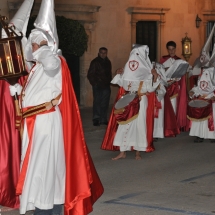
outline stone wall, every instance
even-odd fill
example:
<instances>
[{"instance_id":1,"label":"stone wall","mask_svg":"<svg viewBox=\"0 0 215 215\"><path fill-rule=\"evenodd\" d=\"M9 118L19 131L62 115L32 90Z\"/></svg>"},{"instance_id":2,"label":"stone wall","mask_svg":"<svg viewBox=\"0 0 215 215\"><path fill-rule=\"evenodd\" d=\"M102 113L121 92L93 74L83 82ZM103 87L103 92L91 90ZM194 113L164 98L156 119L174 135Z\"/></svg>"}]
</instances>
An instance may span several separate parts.
<instances>
[{"instance_id":1,"label":"stone wall","mask_svg":"<svg viewBox=\"0 0 215 215\"><path fill-rule=\"evenodd\" d=\"M166 54L165 44L170 40L174 40L177 44L177 55L183 58L181 41L186 32L192 40L192 55L188 62L192 65L195 60L198 56L206 38L206 25L208 21L215 21L215 0L188 0L184 1L178 0L171 1L167 0L108 0L74 0L70 1L62 0L55 0L56 6L56 15L63 15L68 18L79 20L84 26L89 37L88 50L81 58L80 72L81 80L81 101L80 105L85 106L92 106L92 92L91 87L86 77L88 68L91 60L97 56L99 47L104 46L108 48L108 56L112 62L113 70L113 76L116 69L124 66L128 58L131 49L131 45L135 42L136 21L157 21L158 25L158 42L157 59ZM1 0L1 15L9 13L11 17L16 10L17 2L23 2L18 0L8 0L9 4L8 13L6 9L7 5L6 0ZM111 103L113 103L117 91L117 87L112 87ZM202 20L199 28L196 28L195 21L197 14ZM40 1L37 0L32 13L37 13Z\"/></svg>"}]
</instances>

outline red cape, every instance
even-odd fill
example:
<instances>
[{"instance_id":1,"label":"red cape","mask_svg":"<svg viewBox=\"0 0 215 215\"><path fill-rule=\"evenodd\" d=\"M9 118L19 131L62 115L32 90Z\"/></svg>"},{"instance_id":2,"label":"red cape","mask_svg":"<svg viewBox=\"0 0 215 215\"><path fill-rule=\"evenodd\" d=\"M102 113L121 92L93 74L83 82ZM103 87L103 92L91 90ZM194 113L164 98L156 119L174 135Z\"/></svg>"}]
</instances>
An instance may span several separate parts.
<instances>
[{"instance_id":1,"label":"red cape","mask_svg":"<svg viewBox=\"0 0 215 215\"><path fill-rule=\"evenodd\" d=\"M113 143L116 132L117 132L118 124L115 117L114 112L114 108L115 104L121 97L125 92L125 91L121 86L120 88L117 95L111 112L108 125L107 128L101 147L101 149L106 150L110 150L114 151L119 150L119 147L117 146L113 146ZM150 93L147 97L148 98L147 117L147 137L148 145L146 151L147 152L151 152L155 150L154 146L153 145L153 136L154 116L154 107L153 109L155 102L155 95L154 93Z\"/></svg>"},{"instance_id":2,"label":"red cape","mask_svg":"<svg viewBox=\"0 0 215 215\"><path fill-rule=\"evenodd\" d=\"M176 117L178 129L182 130L183 131L188 131L189 129L189 121L187 118L187 109L188 97L186 87L186 81L185 74L178 83L179 83L180 89L179 93L177 97L177 106ZM169 123L171 121L166 121L168 119L164 118L165 123L164 124L164 133L169 133L169 132L175 135L177 134L176 130L175 129L175 124L173 127L171 132L169 129L172 127ZM162 56L161 60L160 58L160 63L164 64L163 63L170 58L170 55L165 55L167 56ZM175 55L173 58L176 60L181 58ZM164 108L169 108L169 107L165 105ZM163 110L167 113L168 113L168 110ZM171 136L173 135L169 135L167 136ZM168 128L166 127L167 125L168 127ZM172 121L171 123L173 123ZM168 129L169 131L167 131Z\"/></svg>"},{"instance_id":3,"label":"red cape","mask_svg":"<svg viewBox=\"0 0 215 215\"><path fill-rule=\"evenodd\" d=\"M65 151L66 165L66 188L64 210L64 215L85 215L89 213L93 210L92 206L97 199L101 196L104 190L96 171L87 147L84 137L80 115L79 109L76 98L73 88L72 83L70 72L66 62L63 58L61 58L62 70L62 101L60 105L61 114L62 114Z\"/></svg>"},{"instance_id":4,"label":"red cape","mask_svg":"<svg viewBox=\"0 0 215 215\"><path fill-rule=\"evenodd\" d=\"M0 105L0 135L1 139L0 144L0 205L9 207L14 208L19 208L19 198L16 194L16 185L19 177L21 141L19 133L15 128L15 116L16 116L14 103L13 99L10 95L9 89L9 85L6 81L0 80L0 96L1 100Z\"/></svg>"}]
</instances>

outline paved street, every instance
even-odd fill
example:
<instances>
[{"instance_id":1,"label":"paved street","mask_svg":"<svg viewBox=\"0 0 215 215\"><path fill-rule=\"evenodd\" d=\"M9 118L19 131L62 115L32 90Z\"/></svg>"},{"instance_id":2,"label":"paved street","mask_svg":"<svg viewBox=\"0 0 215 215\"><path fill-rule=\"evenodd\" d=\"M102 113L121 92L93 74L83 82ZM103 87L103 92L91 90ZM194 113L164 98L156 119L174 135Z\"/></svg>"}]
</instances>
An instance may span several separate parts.
<instances>
[{"instance_id":1,"label":"paved street","mask_svg":"<svg viewBox=\"0 0 215 215\"><path fill-rule=\"evenodd\" d=\"M128 152L126 159L112 161L111 158L117 155L119 152L105 151L100 149L101 143L105 132L106 126L93 127L91 122L92 108L81 109L85 137L95 165L104 187L105 191L101 198L94 204L94 210L90 215L183 215L210 215L215 214L215 144L206 139L203 143L193 143L194 137L190 137L186 131L175 138L160 139L154 144L156 149L153 153L142 153L142 160L138 161L134 160L135 152ZM14 211L2 212L2 215L18 215L18 210L12 210Z\"/></svg>"}]
</instances>

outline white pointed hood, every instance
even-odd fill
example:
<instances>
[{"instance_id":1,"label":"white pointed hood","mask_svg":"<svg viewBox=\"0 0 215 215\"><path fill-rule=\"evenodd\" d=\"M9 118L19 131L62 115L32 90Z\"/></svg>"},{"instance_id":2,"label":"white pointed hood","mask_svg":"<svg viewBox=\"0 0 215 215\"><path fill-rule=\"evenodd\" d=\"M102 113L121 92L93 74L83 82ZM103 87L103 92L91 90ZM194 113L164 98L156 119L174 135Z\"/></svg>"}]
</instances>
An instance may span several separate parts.
<instances>
[{"instance_id":1,"label":"white pointed hood","mask_svg":"<svg viewBox=\"0 0 215 215\"><path fill-rule=\"evenodd\" d=\"M199 60L201 64L202 68L204 66L208 66L210 65L210 61L214 61L213 59L215 56L215 51L214 49L212 55L210 58L210 54L209 52L212 40L215 30L215 25L214 25L206 42L201 52L201 54L199 58ZM194 66L195 68L195 65Z\"/></svg>"},{"instance_id":2,"label":"white pointed hood","mask_svg":"<svg viewBox=\"0 0 215 215\"><path fill-rule=\"evenodd\" d=\"M35 0L25 0L20 7L14 16L10 21L10 25L14 25L17 31L22 32L24 37L26 35L27 27L31 11L34 1Z\"/></svg>"},{"instance_id":3,"label":"white pointed hood","mask_svg":"<svg viewBox=\"0 0 215 215\"><path fill-rule=\"evenodd\" d=\"M57 32L55 16L54 7L54 0L42 0L40 8L39 13L36 20L35 21L34 25L36 29L40 30L45 34L48 39L48 45L52 47L52 51L55 53L57 53L59 42Z\"/></svg>"},{"instance_id":4,"label":"white pointed hood","mask_svg":"<svg viewBox=\"0 0 215 215\"><path fill-rule=\"evenodd\" d=\"M25 52L26 60L29 61L33 61L32 48L32 38L36 35L40 33L41 33L43 38L46 38L49 47L51 47L52 52L56 54L59 54L58 45L59 44L57 32L55 15L54 8L54 0L42 0L38 16L37 17L34 24L35 27L29 36L28 41L25 47L24 54Z\"/></svg>"},{"instance_id":5,"label":"white pointed hood","mask_svg":"<svg viewBox=\"0 0 215 215\"><path fill-rule=\"evenodd\" d=\"M152 65L150 61L148 56L149 52L149 50L148 46L144 45L140 45L142 46L134 47L132 50L130 54L129 59L124 68L123 79L125 80L138 81L147 79L152 76L151 73Z\"/></svg>"}]
</instances>

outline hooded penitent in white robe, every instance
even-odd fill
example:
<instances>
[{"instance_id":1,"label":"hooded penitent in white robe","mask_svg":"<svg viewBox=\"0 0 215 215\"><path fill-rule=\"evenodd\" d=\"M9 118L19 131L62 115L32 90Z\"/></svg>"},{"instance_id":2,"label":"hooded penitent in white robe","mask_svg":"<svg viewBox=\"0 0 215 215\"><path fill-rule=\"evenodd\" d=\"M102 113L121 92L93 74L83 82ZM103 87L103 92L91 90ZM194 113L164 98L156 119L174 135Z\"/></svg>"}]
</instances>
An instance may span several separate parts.
<instances>
[{"instance_id":1,"label":"hooded penitent in white robe","mask_svg":"<svg viewBox=\"0 0 215 215\"><path fill-rule=\"evenodd\" d=\"M20 214L25 214L26 211L35 209L35 207L42 209L49 209L53 208L53 204L63 204L65 196L65 163L64 148L61 113L57 105L54 112L37 115L33 132L33 143L31 150L29 162L22 193L20 197ZM58 56L54 55L50 50L50 47L44 45L32 54L36 60L43 58L43 63L37 63L32 69L22 92L22 106L23 108L45 103L50 101L58 96L61 92L62 85L61 68L61 62ZM29 142L28 128L25 121L22 145L22 154L21 161L23 162Z\"/></svg>"},{"instance_id":2,"label":"hooded penitent in white robe","mask_svg":"<svg viewBox=\"0 0 215 215\"><path fill-rule=\"evenodd\" d=\"M140 81L144 81L141 89L141 93L152 92L158 87L160 82L157 78L157 82L152 84L152 75L151 73L152 65L148 57L149 50L147 46L140 46L132 50L130 54L129 59L124 68L124 72L122 75L118 74L115 76L111 83L113 84L117 84L122 87L127 91L132 92L137 92L139 88ZM146 111L148 104L147 95L141 96L139 114L137 118L130 122L124 125L119 125L114 139L113 146L120 146L120 151L125 151L129 150L133 147L134 150L142 151L146 151L147 145L147 138Z\"/></svg>"},{"instance_id":3,"label":"hooded penitent in white robe","mask_svg":"<svg viewBox=\"0 0 215 215\"><path fill-rule=\"evenodd\" d=\"M214 96L215 96L214 92L215 88L215 78L214 67L209 67L211 68L204 69L202 74L199 80L198 81L198 85L190 90L194 92L193 98L200 96L204 96L205 99L209 99ZM196 136L201 138L210 139L215 139L215 131L210 131L208 127L208 119L201 121L191 121L191 126L189 135L192 136ZM215 116L215 103L212 103L213 118L213 122L214 122Z\"/></svg>"}]
</instances>

